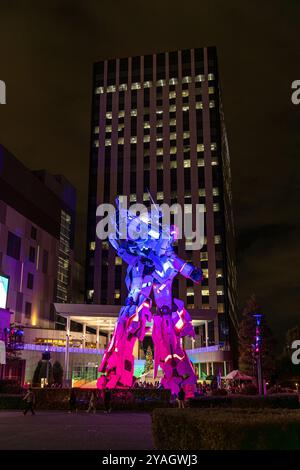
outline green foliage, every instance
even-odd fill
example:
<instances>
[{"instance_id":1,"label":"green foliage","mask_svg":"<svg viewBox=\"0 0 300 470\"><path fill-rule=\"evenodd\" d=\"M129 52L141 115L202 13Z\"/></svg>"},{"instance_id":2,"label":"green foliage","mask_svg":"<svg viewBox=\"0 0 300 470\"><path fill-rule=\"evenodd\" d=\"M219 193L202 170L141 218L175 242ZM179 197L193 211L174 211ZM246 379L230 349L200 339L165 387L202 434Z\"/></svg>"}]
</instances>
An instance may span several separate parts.
<instances>
[{"instance_id":1,"label":"green foliage","mask_svg":"<svg viewBox=\"0 0 300 470\"><path fill-rule=\"evenodd\" d=\"M153 355L151 346L149 345L146 352L146 359L144 371L143 373L147 373L151 371L153 368Z\"/></svg>"},{"instance_id":2,"label":"green foliage","mask_svg":"<svg viewBox=\"0 0 300 470\"><path fill-rule=\"evenodd\" d=\"M151 411L157 407L166 407L170 406L170 393L168 390L146 389L114 389L112 392L112 405L114 410L139 411ZM34 392L36 400L36 408L42 410L65 410L69 409L70 389L44 388L35 388ZM76 394L77 408L80 410L86 410L89 404L90 396L92 390L96 393L96 407L99 411L104 409L103 402L103 395L99 390L95 389L76 389ZM21 398L7 395L5 398L1 397L0 404L0 409L13 409L15 404L16 409L19 409L18 401Z\"/></svg>"},{"instance_id":3,"label":"green foliage","mask_svg":"<svg viewBox=\"0 0 300 470\"><path fill-rule=\"evenodd\" d=\"M263 397L259 396L216 396L212 396L197 398L190 398L188 402L191 408L244 408L255 409L272 408L299 409L299 400L297 394L275 394Z\"/></svg>"},{"instance_id":4,"label":"green foliage","mask_svg":"<svg viewBox=\"0 0 300 470\"><path fill-rule=\"evenodd\" d=\"M48 376L48 383L51 384L53 383L53 370L52 365L50 361L42 360L40 360L37 365L35 370L34 373L32 381L33 386L35 386L39 387L41 384L41 379L43 378L47 378L47 374Z\"/></svg>"},{"instance_id":5,"label":"green foliage","mask_svg":"<svg viewBox=\"0 0 300 470\"><path fill-rule=\"evenodd\" d=\"M253 363L252 345L254 341L255 333L255 321L252 314L261 312L261 309L256 300L255 295L252 295L248 300L242 314L242 318L239 327L239 368L250 375L256 375ZM266 317L265 314L262 318L261 328L262 332L262 361L264 378L269 378L274 374L275 368L275 341L271 331L266 321Z\"/></svg>"},{"instance_id":6,"label":"green foliage","mask_svg":"<svg viewBox=\"0 0 300 470\"><path fill-rule=\"evenodd\" d=\"M152 416L152 429L156 448L166 450L287 450L300 450L300 410L282 410L216 409L154 409Z\"/></svg>"}]
</instances>

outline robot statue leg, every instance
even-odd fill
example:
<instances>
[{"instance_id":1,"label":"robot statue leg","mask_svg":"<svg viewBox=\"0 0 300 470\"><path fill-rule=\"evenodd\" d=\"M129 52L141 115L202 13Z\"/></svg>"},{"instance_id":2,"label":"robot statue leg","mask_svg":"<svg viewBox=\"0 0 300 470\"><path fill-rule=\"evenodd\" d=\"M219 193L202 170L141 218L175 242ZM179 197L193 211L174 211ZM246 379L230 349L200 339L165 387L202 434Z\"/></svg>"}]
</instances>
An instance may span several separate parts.
<instances>
[{"instance_id":1,"label":"robot statue leg","mask_svg":"<svg viewBox=\"0 0 300 470\"><path fill-rule=\"evenodd\" d=\"M142 341L148 328L147 322L151 322L152 315L150 310L151 306L150 301L141 295L137 304L130 298L127 299L127 304L121 308L120 315L110 342L105 352L98 371L102 373L97 382L97 387L101 389L105 388L126 387L132 386L134 369L134 360L133 351L137 338Z\"/></svg>"},{"instance_id":2,"label":"robot statue leg","mask_svg":"<svg viewBox=\"0 0 300 470\"><path fill-rule=\"evenodd\" d=\"M182 386L189 384L195 384L197 380L193 367L187 355L182 346L181 338L185 336L190 336L194 337L195 333L191 321L191 317L184 307L184 303L178 299L174 299L175 307L172 309L166 306L159 308L157 313L154 317L153 331L152 334L155 350L155 358L154 375L157 375L158 365L163 370L164 376L160 383L166 388L170 389L172 393L177 394Z\"/></svg>"}]
</instances>

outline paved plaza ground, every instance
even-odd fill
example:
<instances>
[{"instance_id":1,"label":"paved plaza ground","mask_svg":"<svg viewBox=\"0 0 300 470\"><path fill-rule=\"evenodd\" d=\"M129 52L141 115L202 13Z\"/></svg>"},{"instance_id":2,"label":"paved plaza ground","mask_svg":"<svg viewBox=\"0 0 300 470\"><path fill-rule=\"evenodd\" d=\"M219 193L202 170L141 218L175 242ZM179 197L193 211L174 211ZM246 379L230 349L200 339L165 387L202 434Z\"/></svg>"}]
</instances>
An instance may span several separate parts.
<instances>
[{"instance_id":1,"label":"paved plaza ground","mask_svg":"<svg viewBox=\"0 0 300 470\"><path fill-rule=\"evenodd\" d=\"M116 412L108 415L103 412L99 412L95 415L89 415L83 411L76 414L70 414L66 412L50 411L42 411L33 416L29 413L25 417L22 412L10 411L0 411L0 449L15 450L35 449L48 450L58 449L73 450L142 450L153 449L153 444L151 430L151 416L146 413L136 413Z\"/></svg>"}]
</instances>

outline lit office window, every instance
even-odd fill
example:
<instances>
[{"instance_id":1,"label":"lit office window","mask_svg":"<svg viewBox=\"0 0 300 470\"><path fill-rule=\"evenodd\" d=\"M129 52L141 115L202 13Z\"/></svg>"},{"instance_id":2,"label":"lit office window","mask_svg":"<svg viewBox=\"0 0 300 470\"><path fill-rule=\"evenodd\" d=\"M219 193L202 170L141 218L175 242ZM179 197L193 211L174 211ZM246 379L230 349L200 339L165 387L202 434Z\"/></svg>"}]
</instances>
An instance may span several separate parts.
<instances>
[{"instance_id":1,"label":"lit office window","mask_svg":"<svg viewBox=\"0 0 300 470\"><path fill-rule=\"evenodd\" d=\"M198 192L198 195L201 197L205 197L206 194L205 189L206 188L200 188Z\"/></svg>"},{"instance_id":2,"label":"lit office window","mask_svg":"<svg viewBox=\"0 0 300 470\"><path fill-rule=\"evenodd\" d=\"M209 289L202 289L201 292L203 296L209 296Z\"/></svg>"},{"instance_id":3,"label":"lit office window","mask_svg":"<svg viewBox=\"0 0 300 470\"><path fill-rule=\"evenodd\" d=\"M204 159L199 158L198 160L197 158L197 166L200 167L204 167Z\"/></svg>"},{"instance_id":4,"label":"lit office window","mask_svg":"<svg viewBox=\"0 0 300 470\"><path fill-rule=\"evenodd\" d=\"M194 296L194 288L192 287L187 287L187 297Z\"/></svg>"},{"instance_id":5,"label":"lit office window","mask_svg":"<svg viewBox=\"0 0 300 470\"><path fill-rule=\"evenodd\" d=\"M132 83L131 86L131 90L140 89L141 89L141 84L138 82L134 82L136 83Z\"/></svg>"},{"instance_id":6,"label":"lit office window","mask_svg":"<svg viewBox=\"0 0 300 470\"><path fill-rule=\"evenodd\" d=\"M219 194L219 188L215 187L213 189L213 194L214 196L218 196Z\"/></svg>"},{"instance_id":7,"label":"lit office window","mask_svg":"<svg viewBox=\"0 0 300 470\"><path fill-rule=\"evenodd\" d=\"M218 163L218 158L217 157L213 157L211 162L212 166L217 166L219 162Z\"/></svg>"},{"instance_id":8,"label":"lit office window","mask_svg":"<svg viewBox=\"0 0 300 470\"><path fill-rule=\"evenodd\" d=\"M206 252L200 252L200 260L203 261L208 261L208 253Z\"/></svg>"},{"instance_id":9,"label":"lit office window","mask_svg":"<svg viewBox=\"0 0 300 470\"><path fill-rule=\"evenodd\" d=\"M215 79L215 77L213 73L209 73L208 76L208 80L210 81Z\"/></svg>"},{"instance_id":10,"label":"lit office window","mask_svg":"<svg viewBox=\"0 0 300 470\"><path fill-rule=\"evenodd\" d=\"M196 148L197 152L204 152L204 144L197 144L197 150Z\"/></svg>"},{"instance_id":11,"label":"lit office window","mask_svg":"<svg viewBox=\"0 0 300 470\"><path fill-rule=\"evenodd\" d=\"M218 303L217 306L217 312L220 313L224 313L225 311L225 307L223 303Z\"/></svg>"},{"instance_id":12,"label":"lit office window","mask_svg":"<svg viewBox=\"0 0 300 470\"><path fill-rule=\"evenodd\" d=\"M186 159L185 161L184 159L184 168L190 168L191 166L191 160L190 159Z\"/></svg>"},{"instance_id":13,"label":"lit office window","mask_svg":"<svg viewBox=\"0 0 300 470\"><path fill-rule=\"evenodd\" d=\"M148 88L152 87L152 81L148 81L144 82L143 86L145 87L143 88Z\"/></svg>"},{"instance_id":14,"label":"lit office window","mask_svg":"<svg viewBox=\"0 0 300 470\"><path fill-rule=\"evenodd\" d=\"M107 241L103 241L102 244L102 249L104 250L108 250L109 246L109 242Z\"/></svg>"},{"instance_id":15,"label":"lit office window","mask_svg":"<svg viewBox=\"0 0 300 470\"><path fill-rule=\"evenodd\" d=\"M214 239L215 244L220 244L221 242L221 235L216 235L215 234Z\"/></svg>"},{"instance_id":16,"label":"lit office window","mask_svg":"<svg viewBox=\"0 0 300 470\"><path fill-rule=\"evenodd\" d=\"M108 86L107 89L107 93L115 92L116 90L116 86L114 85L110 85L112 86Z\"/></svg>"},{"instance_id":17,"label":"lit office window","mask_svg":"<svg viewBox=\"0 0 300 470\"><path fill-rule=\"evenodd\" d=\"M115 265L122 265L122 258L118 256L116 256L115 259Z\"/></svg>"},{"instance_id":18,"label":"lit office window","mask_svg":"<svg viewBox=\"0 0 300 470\"><path fill-rule=\"evenodd\" d=\"M209 103L209 108L215 108L215 101L213 100L212 99Z\"/></svg>"},{"instance_id":19,"label":"lit office window","mask_svg":"<svg viewBox=\"0 0 300 470\"><path fill-rule=\"evenodd\" d=\"M127 89L127 84L120 84L119 87L119 91L126 91Z\"/></svg>"},{"instance_id":20,"label":"lit office window","mask_svg":"<svg viewBox=\"0 0 300 470\"><path fill-rule=\"evenodd\" d=\"M216 277L218 278L222 278L223 276L223 270L220 268L219 267L216 271Z\"/></svg>"},{"instance_id":21,"label":"lit office window","mask_svg":"<svg viewBox=\"0 0 300 470\"><path fill-rule=\"evenodd\" d=\"M98 140L94 140L93 142L93 146L97 148L99 147L99 141Z\"/></svg>"},{"instance_id":22,"label":"lit office window","mask_svg":"<svg viewBox=\"0 0 300 470\"><path fill-rule=\"evenodd\" d=\"M220 296L224 295L224 289L219 287L217 290L217 295Z\"/></svg>"},{"instance_id":23,"label":"lit office window","mask_svg":"<svg viewBox=\"0 0 300 470\"><path fill-rule=\"evenodd\" d=\"M90 251L95 251L96 245L95 241L91 241L90 244Z\"/></svg>"},{"instance_id":24,"label":"lit office window","mask_svg":"<svg viewBox=\"0 0 300 470\"><path fill-rule=\"evenodd\" d=\"M182 78L182 83L190 83L192 82L192 78L190 76L186 76Z\"/></svg>"},{"instance_id":25,"label":"lit office window","mask_svg":"<svg viewBox=\"0 0 300 470\"><path fill-rule=\"evenodd\" d=\"M178 84L178 79L176 78L172 78L170 79L169 80L169 85L174 85Z\"/></svg>"},{"instance_id":26,"label":"lit office window","mask_svg":"<svg viewBox=\"0 0 300 470\"><path fill-rule=\"evenodd\" d=\"M218 212L220 210L220 206L219 203L214 203L213 206L213 210L214 212Z\"/></svg>"},{"instance_id":27,"label":"lit office window","mask_svg":"<svg viewBox=\"0 0 300 470\"><path fill-rule=\"evenodd\" d=\"M88 290L87 291L87 298L88 300L92 300L94 295L94 290L92 289Z\"/></svg>"},{"instance_id":28,"label":"lit office window","mask_svg":"<svg viewBox=\"0 0 300 470\"><path fill-rule=\"evenodd\" d=\"M217 144L215 143L211 143L211 150L213 151L217 149Z\"/></svg>"},{"instance_id":29,"label":"lit office window","mask_svg":"<svg viewBox=\"0 0 300 470\"><path fill-rule=\"evenodd\" d=\"M203 109L203 103L201 102L196 102L196 109Z\"/></svg>"},{"instance_id":30,"label":"lit office window","mask_svg":"<svg viewBox=\"0 0 300 470\"><path fill-rule=\"evenodd\" d=\"M214 87L209 87L208 89L208 93L211 94L213 94L215 91Z\"/></svg>"},{"instance_id":31,"label":"lit office window","mask_svg":"<svg viewBox=\"0 0 300 470\"><path fill-rule=\"evenodd\" d=\"M208 269L202 269L203 278L206 279L208 279L209 275Z\"/></svg>"},{"instance_id":32,"label":"lit office window","mask_svg":"<svg viewBox=\"0 0 300 470\"><path fill-rule=\"evenodd\" d=\"M95 126L94 129L94 134L99 134L99 126Z\"/></svg>"},{"instance_id":33,"label":"lit office window","mask_svg":"<svg viewBox=\"0 0 300 470\"><path fill-rule=\"evenodd\" d=\"M196 75L195 78L195 82L204 82L205 80L205 76L201 74L200 75Z\"/></svg>"}]
</instances>

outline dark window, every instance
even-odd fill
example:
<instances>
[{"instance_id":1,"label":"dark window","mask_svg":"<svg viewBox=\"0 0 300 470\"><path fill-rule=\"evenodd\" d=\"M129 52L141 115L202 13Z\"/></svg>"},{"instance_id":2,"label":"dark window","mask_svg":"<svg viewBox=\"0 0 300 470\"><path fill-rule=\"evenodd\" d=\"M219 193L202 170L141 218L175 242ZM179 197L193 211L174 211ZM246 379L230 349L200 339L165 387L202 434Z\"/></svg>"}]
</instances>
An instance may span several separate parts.
<instances>
[{"instance_id":1,"label":"dark window","mask_svg":"<svg viewBox=\"0 0 300 470\"><path fill-rule=\"evenodd\" d=\"M47 250L43 250L43 254L42 267L42 271L45 275L47 273L48 269L48 258L49 254Z\"/></svg>"},{"instance_id":2,"label":"dark window","mask_svg":"<svg viewBox=\"0 0 300 470\"><path fill-rule=\"evenodd\" d=\"M190 76L191 74L191 57L190 50L183 50L182 53L182 76Z\"/></svg>"},{"instance_id":3,"label":"dark window","mask_svg":"<svg viewBox=\"0 0 300 470\"><path fill-rule=\"evenodd\" d=\"M33 226L31 228L31 238L35 240L37 239L37 228Z\"/></svg>"},{"instance_id":4,"label":"dark window","mask_svg":"<svg viewBox=\"0 0 300 470\"><path fill-rule=\"evenodd\" d=\"M32 273L28 273L27 282L27 288L29 289L33 289L33 285L34 277Z\"/></svg>"},{"instance_id":5,"label":"dark window","mask_svg":"<svg viewBox=\"0 0 300 470\"><path fill-rule=\"evenodd\" d=\"M157 61L157 80L166 78L165 77L165 53L160 53L159 55L158 53L156 57Z\"/></svg>"},{"instance_id":6,"label":"dark window","mask_svg":"<svg viewBox=\"0 0 300 470\"><path fill-rule=\"evenodd\" d=\"M151 55L148 55L144 56L144 80L147 81L152 81L153 77L153 56Z\"/></svg>"},{"instance_id":7,"label":"dark window","mask_svg":"<svg viewBox=\"0 0 300 470\"><path fill-rule=\"evenodd\" d=\"M120 83L127 83L128 79L128 59L126 58L122 58L121 60L120 58L119 75L119 79Z\"/></svg>"},{"instance_id":8,"label":"dark window","mask_svg":"<svg viewBox=\"0 0 300 470\"><path fill-rule=\"evenodd\" d=\"M21 259L20 258L21 242L21 238L11 232L8 232L7 251L7 255L17 260Z\"/></svg>"},{"instance_id":9,"label":"dark window","mask_svg":"<svg viewBox=\"0 0 300 470\"><path fill-rule=\"evenodd\" d=\"M140 80L140 57L138 56L132 58L132 82L139 82Z\"/></svg>"},{"instance_id":10,"label":"dark window","mask_svg":"<svg viewBox=\"0 0 300 470\"><path fill-rule=\"evenodd\" d=\"M204 74L204 62L203 49L195 49L195 71L196 75L203 74Z\"/></svg>"},{"instance_id":11,"label":"dark window","mask_svg":"<svg viewBox=\"0 0 300 470\"><path fill-rule=\"evenodd\" d=\"M172 78L176 78L178 75L178 52L176 51L174 52L169 53L169 77Z\"/></svg>"},{"instance_id":12,"label":"dark window","mask_svg":"<svg viewBox=\"0 0 300 470\"><path fill-rule=\"evenodd\" d=\"M150 90L149 88L144 90L144 106L145 108L149 107L150 103Z\"/></svg>"},{"instance_id":13,"label":"dark window","mask_svg":"<svg viewBox=\"0 0 300 470\"><path fill-rule=\"evenodd\" d=\"M29 261L33 263L35 262L35 248L31 246L29 250Z\"/></svg>"},{"instance_id":14,"label":"dark window","mask_svg":"<svg viewBox=\"0 0 300 470\"><path fill-rule=\"evenodd\" d=\"M107 83L108 85L112 85L116 83L116 60L109 60L108 63L108 72Z\"/></svg>"},{"instance_id":15,"label":"dark window","mask_svg":"<svg viewBox=\"0 0 300 470\"><path fill-rule=\"evenodd\" d=\"M32 305L30 302L25 302L25 316L26 318L30 318L31 317L31 313Z\"/></svg>"}]
</instances>

